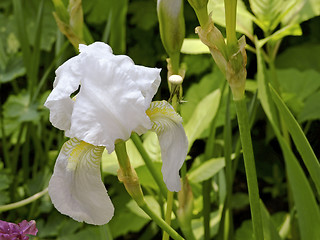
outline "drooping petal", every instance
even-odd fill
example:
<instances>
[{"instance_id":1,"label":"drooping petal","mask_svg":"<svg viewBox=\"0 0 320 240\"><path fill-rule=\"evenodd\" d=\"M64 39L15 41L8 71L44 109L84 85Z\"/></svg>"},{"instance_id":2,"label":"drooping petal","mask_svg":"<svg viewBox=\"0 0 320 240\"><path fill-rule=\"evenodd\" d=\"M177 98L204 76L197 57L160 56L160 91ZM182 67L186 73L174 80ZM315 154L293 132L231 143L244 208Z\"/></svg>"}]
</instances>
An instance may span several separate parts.
<instances>
[{"instance_id":1,"label":"drooping petal","mask_svg":"<svg viewBox=\"0 0 320 240\"><path fill-rule=\"evenodd\" d=\"M161 154L163 163L162 168L162 172L164 180L169 190L178 192L181 188L179 172L187 155L188 147L188 141L184 129L182 125L182 118L175 112L173 108L168 102L164 101L157 101L151 103L150 107L147 111L147 114L150 118L153 124L152 129L157 133L161 149Z\"/></svg>"},{"instance_id":2,"label":"drooping petal","mask_svg":"<svg viewBox=\"0 0 320 240\"><path fill-rule=\"evenodd\" d=\"M81 222L83 221L90 224L101 225L110 221L114 213L114 207L101 180L100 167L101 158L104 147L97 147L74 138L66 142L63 146L58 157L54 168L54 172L49 183L49 194L53 203L57 210L64 214L69 216L76 220Z\"/></svg>"},{"instance_id":3,"label":"drooping petal","mask_svg":"<svg viewBox=\"0 0 320 240\"><path fill-rule=\"evenodd\" d=\"M71 138L75 137L96 146L105 146L110 154L114 149L114 142L118 139L127 140L133 131L142 134L151 128L152 124L145 112L148 108L155 93L160 83L160 69L143 67L135 65L129 57L122 55L117 56L113 55L110 47L103 43L96 42L88 46L84 45L80 45L80 54L73 58L75 66L70 70L77 69L77 79L81 84L80 89L75 101L70 100L70 92L68 102L72 105L66 112L69 114L61 114L66 108L62 112L60 106L51 106L55 104L56 96L49 96L48 101L53 104L46 103L46 106L50 108L50 112L56 111L50 115L59 117L59 123L65 122L64 126L58 128L66 130L66 136ZM71 74L71 80L75 76ZM56 121L57 122L56 118L50 118ZM69 72L65 75L69 77ZM79 84L74 90L78 89ZM56 90L60 92L64 90ZM55 123L56 126L60 125Z\"/></svg>"}]
</instances>

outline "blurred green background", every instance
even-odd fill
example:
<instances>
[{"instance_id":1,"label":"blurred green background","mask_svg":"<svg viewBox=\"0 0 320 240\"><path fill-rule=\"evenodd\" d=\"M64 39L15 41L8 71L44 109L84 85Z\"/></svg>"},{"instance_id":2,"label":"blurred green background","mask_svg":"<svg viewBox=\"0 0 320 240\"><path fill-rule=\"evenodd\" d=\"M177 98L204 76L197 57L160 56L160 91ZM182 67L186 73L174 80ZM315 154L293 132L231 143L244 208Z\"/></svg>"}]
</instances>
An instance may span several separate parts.
<instances>
[{"instance_id":1,"label":"blurred green background","mask_svg":"<svg viewBox=\"0 0 320 240\"><path fill-rule=\"evenodd\" d=\"M49 123L49 112L43 104L52 88L56 68L69 58L77 54L76 50L59 30L52 13L56 11L52 2L48 0L0 0L0 97L1 101L0 124L0 206L25 199L45 189L51 176L56 157L65 139L62 131L56 129ZM108 43L112 47L115 54L125 54L131 57L137 65L162 68L162 82L155 100L169 99L169 92L166 79L166 60L167 56L160 39L155 0L82 0L84 19L84 38L86 42L101 41ZM161 239L161 231L133 202L116 176L117 163L114 155L103 155L102 176L115 207L115 217L105 226L92 226L74 221L56 211L47 194L28 205L0 213L0 220L19 222L24 219L35 219L39 230L37 239ZM281 96L300 124L318 158L320 151L320 17L313 17L300 23L301 32L287 35L299 35L281 37L274 63L274 71L266 70L266 76L276 73L281 91ZM275 226L279 231L288 220L296 217L293 209L290 205L290 197L284 162L279 145L261 106L257 102L252 120L252 132L257 168L261 198L272 217ZM212 210L212 238L219 230L217 217L225 195L223 166L218 166L216 162L209 162L207 166L200 163L209 133L209 125L214 116L203 115L209 120L199 122L201 126L196 126L198 133L194 138L187 163L188 175L194 198L193 221L193 230L197 239L201 239L203 235L201 215L202 206L201 181L212 179L212 191L210 195ZM206 98L215 90L221 87L225 79L213 62L210 54L183 54L194 50L194 45L183 48L182 65L187 70L184 82L184 102L181 107L181 114L186 126L196 113L200 115L211 111L212 104L206 104ZM245 175L242 160L234 169L235 175L232 202L235 238L239 240L250 239L250 214ZM128 145L129 154L138 174L149 204L162 215L164 210L163 204L165 200L161 198L156 185L133 144L129 140ZM257 59L254 51L247 51L248 57L247 69L248 73L247 90L248 102L256 97L257 83ZM214 158L223 157L223 136L226 108L223 104L219 109L216 118L216 137ZM159 148L154 133L143 135L144 145L160 171L161 165ZM193 10L185 0L186 38L198 38L193 29L199 25ZM230 111L233 137L232 146L234 152L237 148L238 136L234 106L230 103ZM252 32L261 39L269 36L256 24L251 22ZM295 233L284 234L284 239L294 239ZM243 1L250 13L249 1ZM253 47L252 39L247 38L247 43ZM224 93L223 101L226 102L228 93ZM177 227L177 222L174 218L172 226ZM292 151L297 154L297 149L292 145ZM271 32L281 28L278 24ZM315 192L317 204L320 196ZM265 46L265 51L275 43ZM223 26L218 26L223 33Z\"/></svg>"}]
</instances>

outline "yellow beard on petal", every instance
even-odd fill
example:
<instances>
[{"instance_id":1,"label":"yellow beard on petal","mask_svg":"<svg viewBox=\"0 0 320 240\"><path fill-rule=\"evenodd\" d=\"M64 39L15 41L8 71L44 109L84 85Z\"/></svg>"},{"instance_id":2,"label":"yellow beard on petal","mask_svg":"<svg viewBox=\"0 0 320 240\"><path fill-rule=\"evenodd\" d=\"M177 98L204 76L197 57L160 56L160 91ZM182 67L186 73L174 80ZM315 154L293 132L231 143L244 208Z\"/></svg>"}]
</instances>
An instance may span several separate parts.
<instances>
[{"instance_id":1,"label":"yellow beard on petal","mask_svg":"<svg viewBox=\"0 0 320 240\"><path fill-rule=\"evenodd\" d=\"M82 154L88 150L88 148L92 147L92 145L87 143L83 141L80 141L77 145L73 146L73 148L68 159L68 163L67 168L69 170L75 170Z\"/></svg>"},{"instance_id":2,"label":"yellow beard on petal","mask_svg":"<svg viewBox=\"0 0 320 240\"><path fill-rule=\"evenodd\" d=\"M96 167L100 164L100 160L103 152L104 151L104 147L100 146L95 146L80 140L79 140L75 138L69 140L69 141L65 143L61 151L65 152L65 154L69 155L68 160L67 169L71 171L77 170L76 169L78 165L79 167L79 164L85 164L89 167ZM81 159L85 160L86 161L81 161Z\"/></svg>"},{"instance_id":3,"label":"yellow beard on petal","mask_svg":"<svg viewBox=\"0 0 320 240\"><path fill-rule=\"evenodd\" d=\"M175 123L179 123L183 122L181 116L177 113L175 111L171 105L168 102L164 101L154 101L146 111L146 113L149 117L153 124L152 129L158 133L162 131L166 128L166 124L168 124L168 120L173 122Z\"/></svg>"}]
</instances>

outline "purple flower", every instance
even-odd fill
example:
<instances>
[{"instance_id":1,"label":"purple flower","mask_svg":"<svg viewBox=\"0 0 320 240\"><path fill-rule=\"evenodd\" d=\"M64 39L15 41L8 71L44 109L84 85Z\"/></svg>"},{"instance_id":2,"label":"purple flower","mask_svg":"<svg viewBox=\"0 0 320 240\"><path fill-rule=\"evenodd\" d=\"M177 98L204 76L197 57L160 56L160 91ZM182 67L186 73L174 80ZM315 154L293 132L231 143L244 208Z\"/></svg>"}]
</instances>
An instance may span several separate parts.
<instances>
[{"instance_id":1,"label":"purple flower","mask_svg":"<svg viewBox=\"0 0 320 240\"><path fill-rule=\"evenodd\" d=\"M33 235L35 236L37 234L38 230L36 227L36 223L33 219L29 222L25 220L24 220L18 224L2 221L0 219L0 240L27 240L30 238L29 237L25 235Z\"/></svg>"}]
</instances>

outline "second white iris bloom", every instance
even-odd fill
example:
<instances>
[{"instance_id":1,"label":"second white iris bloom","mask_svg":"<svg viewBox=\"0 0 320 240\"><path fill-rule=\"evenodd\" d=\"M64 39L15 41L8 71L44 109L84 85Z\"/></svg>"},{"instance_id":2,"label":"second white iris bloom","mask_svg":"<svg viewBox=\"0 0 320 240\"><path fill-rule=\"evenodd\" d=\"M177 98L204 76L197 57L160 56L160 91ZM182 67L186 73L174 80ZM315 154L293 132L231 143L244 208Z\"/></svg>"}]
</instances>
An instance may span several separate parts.
<instances>
[{"instance_id":1,"label":"second white iris bloom","mask_svg":"<svg viewBox=\"0 0 320 240\"><path fill-rule=\"evenodd\" d=\"M100 171L101 156L105 147L109 153L114 151L116 140L128 140L133 131L140 135L149 130L154 130L158 135L163 163L162 170L164 181L170 191L179 191L181 187L180 182L179 171L187 155L188 143L182 124L182 118L175 112L170 104L166 101L156 102L151 102L160 84L160 69L146 67L135 65L129 57L122 55L113 55L111 48L106 43L97 42L90 45L79 45L80 54L70 59L57 69L54 87L45 104L50 111L50 121L56 127L65 131L65 136L72 138L64 144L57 159L52 177L49 183L49 194L54 205L60 212L69 216L78 221L99 225L107 223L112 217L114 213L114 207L101 180ZM71 96L76 93L75 97Z\"/></svg>"}]
</instances>

